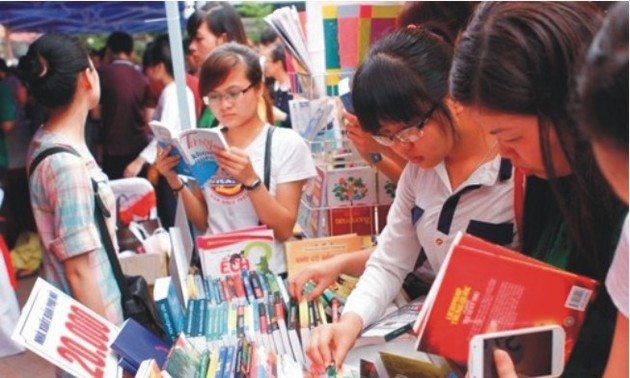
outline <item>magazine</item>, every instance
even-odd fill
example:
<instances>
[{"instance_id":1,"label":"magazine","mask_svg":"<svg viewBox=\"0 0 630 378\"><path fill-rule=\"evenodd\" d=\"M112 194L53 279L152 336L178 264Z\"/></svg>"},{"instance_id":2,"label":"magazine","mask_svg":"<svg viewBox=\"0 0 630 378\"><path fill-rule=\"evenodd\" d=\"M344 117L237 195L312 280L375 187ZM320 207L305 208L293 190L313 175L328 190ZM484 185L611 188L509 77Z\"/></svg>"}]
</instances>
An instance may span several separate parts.
<instances>
[{"instance_id":1,"label":"magazine","mask_svg":"<svg viewBox=\"0 0 630 378\"><path fill-rule=\"evenodd\" d=\"M470 338L478 334L493 331L511 330L528 327L557 324L563 327L566 333L565 358L569 358L571 350L575 343L589 304L594 300L598 283L593 279L568 272L522 254L460 232L456 237L436 278L414 325L414 330L418 333L417 350L439 355L462 364L467 362Z\"/></svg>"},{"instance_id":2,"label":"magazine","mask_svg":"<svg viewBox=\"0 0 630 378\"><path fill-rule=\"evenodd\" d=\"M216 161L215 154L217 151L226 149L228 145L223 135L222 128L200 129L191 129L182 131L177 135L173 135L169 127L163 123L156 121L151 121L149 125L161 148L172 145L173 149L169 155L179 155L181 158L175 169L177 173L195 178L201 188L214 175L218 168Z\"/></svg>"}]
</instances>

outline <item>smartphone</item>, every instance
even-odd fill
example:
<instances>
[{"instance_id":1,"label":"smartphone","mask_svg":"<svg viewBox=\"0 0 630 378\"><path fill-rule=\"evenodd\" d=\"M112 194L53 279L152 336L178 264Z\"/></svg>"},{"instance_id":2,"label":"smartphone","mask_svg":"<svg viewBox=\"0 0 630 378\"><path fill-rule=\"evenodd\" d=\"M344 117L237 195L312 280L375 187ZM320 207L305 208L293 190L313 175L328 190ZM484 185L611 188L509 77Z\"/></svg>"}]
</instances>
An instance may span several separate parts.
<instances>
[{"instance_id":1,"label":"smartphone","mask_svg":"<svg viewBox=\"0 0 630 378\"><path fill-rule=\"evenodd\" d=\"M471 339L469 353L469 372L470 378L499 378L494 361L493 351L498 348L507 351L513 361L516 373L520 377L538 378L547 377L556 377L561 375L564 367L565 332L561 326L552 325L489 333L476 335Z\"/></svg>"},{"instance_id":2,"label":"smartphone","mask_svg":"<svg viewBox=\"0 0 630 378\"><path fill-rule=\"evenodd\" d=\"M348 113L355 114L355 112L352 101L352 94L350 88L350 80L347 78L343 78L338 84L339 97L345 109Z\"/></svg>"}]
</instances>

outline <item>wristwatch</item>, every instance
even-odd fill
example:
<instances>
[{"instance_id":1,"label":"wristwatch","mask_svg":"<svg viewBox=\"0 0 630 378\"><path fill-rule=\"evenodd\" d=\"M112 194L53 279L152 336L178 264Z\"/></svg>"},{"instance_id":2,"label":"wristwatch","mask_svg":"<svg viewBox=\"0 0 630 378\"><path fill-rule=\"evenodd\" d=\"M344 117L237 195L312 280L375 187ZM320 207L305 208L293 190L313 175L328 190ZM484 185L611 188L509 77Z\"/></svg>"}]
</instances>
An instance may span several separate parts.
<instances>
[{"instance_id":1,"label":"wristwatch","mask_svg":"<svg viewBox=\"0 0 630 378\"><path fill-rule=\"evenodd\" d=\"M369 157L372 163L376 164L383 160L383 155L382 157L381 153L369 153Z\"/></svg>"},{"instance_id":2,"label":"wristwatch","mask_svg":"<svg viewBox=\"0 0 630 378\"><path fill-rule=\"evenodd\" d=\"M260 178L256 178L256 180L249 185L245 184L243 184L243 188L249 191L250 191L254 190L260 186L261 186L262 182Z\"/></svg>"}]
</instances>

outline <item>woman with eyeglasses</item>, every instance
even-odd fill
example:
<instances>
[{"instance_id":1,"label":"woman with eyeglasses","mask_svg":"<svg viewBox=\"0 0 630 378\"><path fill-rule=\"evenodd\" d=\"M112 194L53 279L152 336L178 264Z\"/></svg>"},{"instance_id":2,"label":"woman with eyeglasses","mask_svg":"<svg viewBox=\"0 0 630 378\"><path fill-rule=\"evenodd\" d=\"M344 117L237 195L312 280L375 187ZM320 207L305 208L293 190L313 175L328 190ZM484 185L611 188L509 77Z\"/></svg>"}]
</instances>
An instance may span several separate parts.
<instances>
[{"instance_id":1,"label":"woman with eyeglasses","mask_svg":"<svg viewBox=\"0 0 630 378\"><path fill-rule=\"evenodd\" d=\"M282 243L291 236L296 221L300 198L305 181L316 174L310 150L304 140L293 130L275 127L271 136L269 169L270 173L269 188L264 183L266 142L273 126L263 121L257 113L257 104L263 92L263 75L258 55L251 48L235 43L228 43L215 48L203 64L200 73L199 90L212 111L218 118L229 148L216 154L220 169L202 189L196 186L190 189L183 183L173 169L177 162L177 157L168 157L168 149L158 155L157 168L165 177L171 188L182 196L188 218L200 230L213 234L264 224L274 230L275 239L274 254L270 262L270 270L277 274L286 273L286 265Z\"/></svg>"},{"instance_id":2,"label":"woman with eyeglasses","mask_svg":"<svg viewBox=\"0 0 630 378\"><path fill-rule=\"evenodd\" d=\"M353 102L361 127L372 135L377 142L390 147L409 162L402 173L387 223L356 287L348 299L339 322L319 327L312 332L306 352L312 362L312 371L321 372L333 361L340 367L362 328L378 319L400 290L405 277L421 260L429 276L439 269L457 232L465 231L496 243L512 247L518 244L514 206L514 174L511 164L497 155L496 140L470 119L468 113L447 95L447 80L454 48L435 30L417 27L402 29L385 37L373 46L356 73L353 85Z\"/></svg>"}]
</instances>

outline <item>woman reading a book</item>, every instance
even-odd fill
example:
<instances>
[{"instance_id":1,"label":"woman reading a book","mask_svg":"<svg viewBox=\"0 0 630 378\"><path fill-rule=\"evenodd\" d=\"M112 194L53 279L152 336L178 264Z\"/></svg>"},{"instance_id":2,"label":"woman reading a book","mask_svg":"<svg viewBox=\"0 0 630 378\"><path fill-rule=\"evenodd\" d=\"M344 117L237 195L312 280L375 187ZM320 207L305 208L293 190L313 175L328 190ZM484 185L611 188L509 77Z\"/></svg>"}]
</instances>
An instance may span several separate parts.
<instances>
[{"instance_id":1,"label":"woman reading a book","mask_svg":"<svg viewBox=\"0 0 630 378\"><path fill-rule=\"evenodd\" d=\"M340 366L363 327L375 322L400 290L405 276L412 271L418 261L423 261L427 272L434 274L439 269L458 230L464 230L498 244L518 247L514 206L514 173L510 162L499 157L495 139L470 120L470 115L447 95L447 79L454 48L440 34L440 29L414 27L399 30L383 38L372 47L355 75L353 86L353 101L360 125L379 143L390 147L408 161L399 182L394 202L389 213L387 223L356 287L348 299L339 322L319 327L312 332L306 351L315 372L320 372L331 363L331 358ZM292 285L293 294L300 297L301 285Z\"/></svg>"},{"instance_id":2,"label":"woman reading a book","mask_svg":"<svg viewBox=\"0 0 630 378\"><path fill-rule=\"evenodd\" d=\"M168 157L169 148L159 153L156 165L173 190L181 195L189 220L199 229L211 234L215 234L263 224L274 230L275 239L274 254L270 262L271 271L278 274L287 272L282 243L292 235L303 186L307 179L315 175L315 168L309 148L297 133L290 129L274 128L259 117L256 108L263 90L263 77L258 55L250 48L234 43L228 43L215 49L201 66L199 90L223 127L222 131L229 147L217 153L218 171L203 188L186 186L173 169L177 162L178 157ZM263 183L266 168L270 173L268 186ZM270 159L265 163L265 153L269 142Z\"/></svg>"},{"instance_id":3,"label":"woman reading a book","mask_svg":"<svg viewBox=\"0 0 630 378\"><path fill-rule=\"evenodd\" d=\"M114 195L108 185L108 180L90 153L85 141L84 127L88 111L99 104L100 88L98 73L89 58L88 53L78 40L66 36L49 34L41 37L30 46L27 54L20 62L19 69L37 101L50 108L50 118L35 134L29 147L27 163L31 166L34 159L44 151L56 147L73 148L78 154L62 152L45 157L30 174L29 185L32 208L44 250L44 277L52 284L116 325L120 325L123 320L120 295L95 219L95 197L91 179L98 183L98 191L103 205L113 214L116 209ZM111 217L106 223L111 236L115 237L115 221Z\"/></svg>"},{"instance_id":4,"label":"woman reading a book","mask_svg":"<svg viewBox=\"0 0 630 378\"><path fill-rule=\"evenodd\" d=\"M609 267L622 220L627 209L617 200L599 172L589 143L580 133L568 107L574 71L601 21L599 10L588 3L550 2L543 5L525 2L489 3L481 4L458 42L450 75L450 92L454 99L464 104L475 121L498 140L501 155L528 172L524 208L522 250L534 257L570 271L603 280ZM564 372L566 376L594 377L602 375L608 356L615 319L615 309L606 290L601 290L591 307Z\"/></svg>"}]
</instances>

